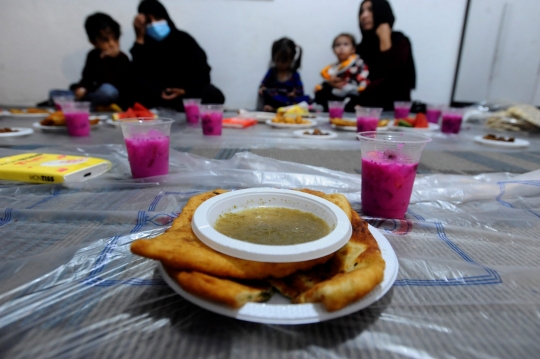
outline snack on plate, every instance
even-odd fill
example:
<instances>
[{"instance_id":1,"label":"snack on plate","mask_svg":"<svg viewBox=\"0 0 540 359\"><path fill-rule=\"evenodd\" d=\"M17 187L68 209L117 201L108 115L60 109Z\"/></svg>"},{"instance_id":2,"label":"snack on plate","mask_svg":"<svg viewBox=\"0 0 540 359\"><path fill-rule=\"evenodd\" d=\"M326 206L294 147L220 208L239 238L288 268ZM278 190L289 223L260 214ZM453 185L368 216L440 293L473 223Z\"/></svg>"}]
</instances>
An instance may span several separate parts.
<instances>
[{"instance_id":1,"label":"snack on plate","mask_svg":"<svg viewBox=\"0 0 540 359\"><path fill-rule=\"evenodd\" d=\"M141 119L142 118L152 119L158 117L148 109L139 103L135 103L132 107L128 108L128 110L124 112L116 113L112 115L112 119L115 120L128 119L137 118Z\"/></svg>"},{"instance_id":2,"label":"snack on plate","mask_svg":"<svg viewBox=\"0 0 540 359\"><path fill-rule=\"evenodd\" d=\"M404 127L415 128L428 128L429 124L426 115L422 113L417 113L415 117L414 118L408 117L407 118L395 119L394 124L394 126Z\"/></svg>"},{"instance_id":3,"label":"snack on plate","mask_svg":"<svg viewBox=\"0 0 540 359\"><path fill-rule=\"evenodd\" d=\"M515 142L515 138L513 137L498 136L494 134L488 134L484 136L483 135L483 139L496 141L509 142Z\"/></svg>"},{"instance_id":4,"label":"snack on plate","mask_svg":"<svg viewBox=\"0 0 540 359\"><path fill-rule=\"evenodd\" d=\"M319 128L316 128L311 131L306 131L302 133L306 135L321 136L328 136L329 134L329 133L321 131Z\"/></svg>"},{"instance_id":5,"label":"snack on plate","mask_svg":"<svg viewBox=\"0 0 540 359\"><path fill-rule=\"evenodd\" d=\"M388 125L390 121L389 119L381 119L383 120L379 120L378 125L378 127L383 127Z\"/></svg>"},{"instance_id":6,"label":"snack on plate","mask_svg":"<svg viewBox=\"0 0 540 359\"><path fill-rule=\"evenodd\" d=\"M339 194L329 194L305 189L300 191L327 199L342 209L351 221L353 228L353 233L349 242L335 253L313 260L291 263L276 263L256 262L232 257L216 251L207 246L196 237L191 229L191 220L197 207L206 200L227 191L219 189L194 196L188 201L181 214L164 234L152 239L143 239L132 242L131 251L136 254L161 261L169 275L186 291L202 298L224 304L233 308L238 308L248 302L259 302L268 300L272 293L270 284L291 299L292 303L322 303L328 311L339 310L361 298L382 282L385 264L377 243L369 231L368 226L351 207L346 198Z\"/></svg>"},{"instance_id":7,"label":"snack on plate","mask_svg":"<svg viewBox=\"0 0 540 359\"><path fill-rule=\"evenodd\" d=\"M59 127L66 126L66 122L65 117L62 111L55 111L40 122L41 126L52 126ZM89 121L91 126L96 125L100 122L99 118L92 118L90 115Z\"/></svg>"},{"instance_id":8,"label":"snack on plate","mask_svg":"<svg viewBox=\"0 0 540 359\"><path fill-rule=\"evenodd\" d=\"M353 126L356 127L357 125L357 121L355 120L348 120L340 118L332 118L331 117L330 122L336 126L345 126L349 127Z\"/></svg>"},{"instance_id":9,"label":"snack on plate","mask_svg":"<svg viewBox=\"0 0 540 359\"><path fill-rule=\"evenodd\" d=\"M95 106L95 111L98 112L121 112L123 111L121 107L118 105L114 103L111 103L113 104L102 106Z\"/></svg>"},{"instance_id":10,"label":"snack on plate","mask_svg":"<svg viewBox=\"0 0 540 359\"><path fill-rule=\"evenodd\" d=\"M487 119L485 125L490 128L499 130L512 131L536 131L540 129L540 111L534 106L521 104L509 107L506 111L502 111L491 113Z\"/></svg>"},{"instance_id":11,"label":"snack on plate","mask_svg":"<svg viewBox=\"0 0 540 359\"><path fill-rule=\"evenodd\" d=\"M280 107L277 111L278 114L295 115L305 115L309 114L309 113L308 109L302 106L298 105L291 105L293 106Z\"/></svg>"},{"instance_id":12,"label":"snack on plate","mask_svg":"<svg viewBox=\"0 0 540 359\"><path fill-rule=\"evenodd\" d=\"M9 112L13 114L46 114L50 113L50 111L46 109L38 108L33 108L21 109L11 108L13 109L9 109Z\"/></svg>"},{"instance_id":13,"label":"snack on plate","mask_svg":"<svg viewBox=\"0 0 540 359\"><path fill-rule=\"evenodd\" d=\"M10 128L0 128L0 133L7 133L18 132L19 130L14 129Z\"/></svg>"},{"instance_id":14,"label":"snack on plate","mask_svg":"<svg viewBox=\"0 0 540 359\"><path fill-rule=\"evenodd\" d=\"M43 126L66 126L65 116L64 115L62 111L55 111L47 117L41 121L39 122Z\"/></svg>"},{"instance_id":15,"label":"snack on plate","mask_svg":"<svg viewBox=\"0 0 540 359\"><path fill-rule=\"evenodd\" d=\"M272 122L276 123L291 124L308 124L311 122L310 121L303 119L301 115L289 115L281 113L277 113L276 117L272 118Z\"/></svg>"}]
</instances>

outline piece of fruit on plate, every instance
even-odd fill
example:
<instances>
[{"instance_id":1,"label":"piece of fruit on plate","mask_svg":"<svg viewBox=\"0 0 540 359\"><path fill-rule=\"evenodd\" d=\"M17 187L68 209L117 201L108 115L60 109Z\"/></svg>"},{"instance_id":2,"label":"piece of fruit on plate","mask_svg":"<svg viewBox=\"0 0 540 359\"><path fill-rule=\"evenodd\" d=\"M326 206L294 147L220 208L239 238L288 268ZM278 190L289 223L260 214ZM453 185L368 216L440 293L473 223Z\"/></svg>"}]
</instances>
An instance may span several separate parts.
<instances>
[{"instance_id":1,"label":"piece of fruit on plate","mask_svg":"<svg viewBox=\"0 0 540 359\"><path fill-rule=\"evenodd\" d=\"M144 118L152 119L158 117L154 113L139 103L135 103L132 107L128 108L128 110L123 112L113 114L112 116L113 120L119 120L131 118L141 118L146 119Z\"/></svg>"}]
</instances>

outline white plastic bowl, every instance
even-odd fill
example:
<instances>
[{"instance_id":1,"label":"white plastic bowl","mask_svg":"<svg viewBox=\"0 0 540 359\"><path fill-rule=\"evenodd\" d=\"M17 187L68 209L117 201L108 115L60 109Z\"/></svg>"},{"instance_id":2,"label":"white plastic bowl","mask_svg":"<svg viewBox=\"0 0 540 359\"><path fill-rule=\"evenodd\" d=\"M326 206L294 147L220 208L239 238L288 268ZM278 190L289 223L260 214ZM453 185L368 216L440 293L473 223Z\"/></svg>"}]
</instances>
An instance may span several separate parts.
<instances>
[{"instance_id":1,"label":"white plastic bowl","mask_svg":"<svg viewBox=\"0 0 540 359\"><path fill-rule=\"evenodd\" d=\"M326 200L316 196L297 191L268 188L255 188L228 192L214 197L202 203L195 212L192 221L192 228L196 236L204 243L215 250L234 257L261 262L298 262L318 258L335 252L348 242L352 234L352 227L349 219L341 208ZM328 235L317 240L305 243L292 245L265 245L249 243L226 236L215 230L213 226L220 215L258 207L282 207L310 212L327 222L332 231Z\"/></svg>"}]
</instances>

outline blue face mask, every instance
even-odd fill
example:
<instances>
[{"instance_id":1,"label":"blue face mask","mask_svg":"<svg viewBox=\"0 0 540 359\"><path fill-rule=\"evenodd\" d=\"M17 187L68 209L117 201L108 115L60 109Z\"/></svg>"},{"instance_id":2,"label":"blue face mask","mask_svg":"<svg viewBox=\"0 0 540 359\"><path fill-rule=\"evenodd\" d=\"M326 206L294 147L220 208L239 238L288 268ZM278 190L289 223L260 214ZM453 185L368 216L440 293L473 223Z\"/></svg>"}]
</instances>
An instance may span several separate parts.
<instances>
[{"instance_id":1,"label":"blue face mask","mask_svg":"<svg viewBox=\"0 0 540 359\"><path fill-rule=\"evenodd\" d=\"M146 33L152 38L157 41L161 41L162 40L169 35L169 34L171 30L166 20L161 20L159 21L153 22L147 25L146 29Z\"/></svg>"}]
</instances>

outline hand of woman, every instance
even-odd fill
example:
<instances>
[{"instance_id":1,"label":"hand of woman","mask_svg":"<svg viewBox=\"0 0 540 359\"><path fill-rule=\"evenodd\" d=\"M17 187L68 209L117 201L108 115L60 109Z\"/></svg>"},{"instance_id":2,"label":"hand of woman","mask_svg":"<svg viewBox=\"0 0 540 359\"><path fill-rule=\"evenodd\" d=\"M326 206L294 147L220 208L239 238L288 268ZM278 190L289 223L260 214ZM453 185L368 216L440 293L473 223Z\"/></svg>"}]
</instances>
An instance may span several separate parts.
<instances>
[{"instance_id":1,"label":"hand of woman","mask_svg":"<svg viewBox=\"0 0 540 359\"><path fill-rule=\"evenodd\" d=\"M381 53L390 49L392 45L391 38L392 29L388 23L383 23L377 27L376 33L379 38L380 48Z\"/></svg>"},{"instance_id":2,"label":"hand of woman","mask_svg":"<svg viewBox=\"0 0 540 359\"><path fill-rule=\"evenodd\" d=\"M259 88L259 94L261 97L264 93L266 89L266 87L262 86Z\"/></svg>"},{"instance_id":3,"label":"hand of woman","mask_svg":"<svg viewBox=\"0 0 540 359\"><path fill-rule=\"evenodd\" d=\"M328 81L331 87L335 88L340 89L344 87L346 83L344 79L336 76L332 76Z\"/></svg>"},{"instance_id":4,"label":"hand of woman","mask_svg":"<svg viewBox=\"0 0 540 359\"><path fill-rule=\"evenodd\" d=\"M162 96L161 97L165 100L172 100L176 98L185 94L185 90L184 89L176 88L167 88L162 92Z\"/></svg>"},{"instance_id":5,"label":"hand of woman","mask_svg":"<svg viewBox=\"0 0 540 359\"><path fill-rule=\"evenodd\" d=\"M135 18L133 24L136 36L136 42L142 44L144 44L144 37L146 30L146 18L144 14L138 14Z\"/></svg>"}]
</instances>

